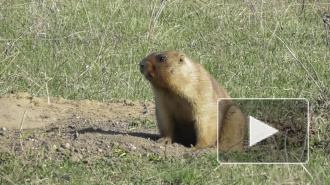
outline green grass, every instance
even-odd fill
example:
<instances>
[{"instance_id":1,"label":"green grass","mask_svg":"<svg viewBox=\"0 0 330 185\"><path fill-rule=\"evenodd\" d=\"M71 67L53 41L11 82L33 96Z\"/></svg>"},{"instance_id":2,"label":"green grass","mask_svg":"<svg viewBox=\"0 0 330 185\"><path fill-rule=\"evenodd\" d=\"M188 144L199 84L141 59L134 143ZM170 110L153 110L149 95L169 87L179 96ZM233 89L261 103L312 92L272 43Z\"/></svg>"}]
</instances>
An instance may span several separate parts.
<instances>
[{"instance_id":1,"label":"green grass","mask_svg":"<svg viewBox=\"0 0 330 185\"><path fill-rule=\"evenodd\" d=\"M118 98L141 99L152 99L152 94L149 86L139 71L137 63L148 54L155 51L174 49L184 51L194 59L202 63L230 93L232 97L302 97L314 100L330 83L329 72L330 66L329 49L326 45L326 31L320 14L329 11L329 5L325 1L305 3L304 15L301 11L302 5L298 3L287 3L283 1L255 2L227 2L173 1L166 3L164 9L160 1L147 1L139 2L118 0L114 2L104 1L79 1L73 2L45 0L26 3L23 1L5 1L1 3L0 28L0 64L1 94L13 91L25 91L41 96L46 96L46 82L50 95L74 99L88 99L106 100ZM299 61L295 59L286 47L290 48Z\"/></svg>"},{"instance_id":2,"label":"green grass","mask_svg":"<svg viewBox=\"0 0 330 185\"><path fill-rule=\"evenodd\" d=\"M329 25L325 26L321 14L330 12L330 5L327 0L313 1L228 1L204 1L172 0L162 5L160 0L146 1L105 1L76 1L52 0L30 1L0 1L0 95L14 91L23 91L39 96L60 96L70 99L93 99L103 101L120 98L139 100L152 100L152 93L149 85L139 72L137 63L150 52L172 49L181 50L203 65L233 97L266 98L308 98L315 117L310 125L317 133L311 136L311 149L310 160L306 167L311 175L307 174L301 166L273 165L254 166L250 165L218 166L214 159L206 158L190 161L174 162L163 158L160 162L148 161L146 157L139 158L135 156L97 161L91 165L66 161L47 161L26 165L21 161L10 158L1 163L0 183L8 183L7 179L21 184L28 183L56 183L60 184L68 182L75 184L92 182L110 184L106 181L126 184L130 182L141 183L145 181L152 183L212 184L221 182L225 184L274 183L329 184L329 154L325 152L330 136L329 120L330 48L326 43L330 32ZM112 165L111 160L120 161Z\"/></svg>"},{"instance_id":3,"label":"green grass","mask_svg":"<svg viewBox=\"0 0 330 185\"><path fill-rule=\"evenodd\" d=\"M311 184L328 184L330 181L329 162L326 158L325 154L317 154L312 156L311 160L306 166L307 172L302 165L219 165L216 161L214 152L203 157L195 158L189 158L182 160L171 158L167 158L139 157L128 154L121 157L115 156L96 161L90 163L66 161L59 161L41 160L37 162L32 160L28 162L9 159L4 160L1 165L0 184L9 184L10 181L20 184L110 184L148 183L153 184L228 184L286 184Z\"/></svg>"}]
</instances>

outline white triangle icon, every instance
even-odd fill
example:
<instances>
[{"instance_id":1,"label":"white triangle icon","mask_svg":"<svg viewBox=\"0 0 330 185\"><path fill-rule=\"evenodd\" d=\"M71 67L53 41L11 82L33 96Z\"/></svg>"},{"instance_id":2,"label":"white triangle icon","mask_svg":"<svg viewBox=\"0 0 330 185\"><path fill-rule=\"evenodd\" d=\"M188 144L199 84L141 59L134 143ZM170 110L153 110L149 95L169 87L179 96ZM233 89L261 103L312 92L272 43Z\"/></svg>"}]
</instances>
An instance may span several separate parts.
<instances>
[{"instance_id":1,"label":"white triangle icon","mask_svg":"<svg viewBox=\"0 0 330 185\"><path fill-rule=\"evenodd\" d=\"M278 132L278 130L258 120L251 116L249 116L249 145L250 147L263 140Z\"/></svg>"}]
</instances>

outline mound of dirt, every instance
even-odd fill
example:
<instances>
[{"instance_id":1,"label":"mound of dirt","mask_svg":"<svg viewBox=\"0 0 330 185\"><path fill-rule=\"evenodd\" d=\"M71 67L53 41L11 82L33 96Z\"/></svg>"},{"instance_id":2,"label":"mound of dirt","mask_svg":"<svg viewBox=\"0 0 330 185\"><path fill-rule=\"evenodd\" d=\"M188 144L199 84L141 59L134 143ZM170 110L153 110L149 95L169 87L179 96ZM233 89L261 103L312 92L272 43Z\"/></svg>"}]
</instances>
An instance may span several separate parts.
<instances>
[{"instance_id":1,"label":"mound of dirt","mask_svg":"<svg viewBox=\"0 0 330 185\"><path fill-rule=\"evenodd\" d=\"M104 103L96 101L85 100L77 101L67 100L60 97L54 98L50 98L49 101L44 98L33 97L27 93L16 93L5 95L0 98L0 126L12 129L20 129L43 128L51 124L60 124L65 121L74 118L79 119L84 118L94 123L112 121L125 121L143 117L149 119L153 119L154 115L154 111L153 110L155 106L151 103L130 102L126 100L121 100Z\"/></svg>"},{"instance_id":2,"label":"mound of dirt","mask_svg":"<svg viewBox=\"0 0 330 185\"><path fill-rule=\"evenodd\" d=\"M142 102L131 102L127 100L121 100L108 102L104 103L96 101L85 100L77 101L68 100L61 98L47 98L33 97L26 93L16 93L5 95L0 98L0 153L5 153L13 155L18 158L25 157L31 154L39 156L40 160L45 159L53 159L60 160L69 158L74 161L84 160L89 161L107 156L133 154L142 155L169 156L182 157L186 155L194 154L193 150L178 144L164 145L156 141L159 137L157 129L155 126L154 104ZM198 154L202 154L215 149L206 149L204 150L199 150Z\"/></svg>"}]
</instances>

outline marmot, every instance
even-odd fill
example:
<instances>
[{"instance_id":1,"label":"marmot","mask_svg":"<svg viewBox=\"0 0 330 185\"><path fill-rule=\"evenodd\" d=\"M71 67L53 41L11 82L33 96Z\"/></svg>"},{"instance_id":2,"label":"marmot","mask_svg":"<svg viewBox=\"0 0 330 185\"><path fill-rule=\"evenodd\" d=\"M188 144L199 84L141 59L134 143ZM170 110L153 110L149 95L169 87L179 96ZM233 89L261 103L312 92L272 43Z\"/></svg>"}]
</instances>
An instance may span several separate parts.
<instances>
[{"instance_id":1,"label":"marmot","mask_svg":"<svg viewBox=\"0 0 330 185\"><path fill-rule=\"evenodd\" d=\"M163 142L176 142L188 146L194 145L197 149L214 146L217 142L217 102L219 98L231 98L228 94L204 68L199 64L195 62L184 53L177 51L164 51L150 54L140 62L140 71L151 84L154 93L156 106L156 115L157 123ZM222 151L241 151L243 148L243 143L245 122L243 114L237 106L231 101L220 101L219 122L219 149Z\"/></svg>"}]
</instances>

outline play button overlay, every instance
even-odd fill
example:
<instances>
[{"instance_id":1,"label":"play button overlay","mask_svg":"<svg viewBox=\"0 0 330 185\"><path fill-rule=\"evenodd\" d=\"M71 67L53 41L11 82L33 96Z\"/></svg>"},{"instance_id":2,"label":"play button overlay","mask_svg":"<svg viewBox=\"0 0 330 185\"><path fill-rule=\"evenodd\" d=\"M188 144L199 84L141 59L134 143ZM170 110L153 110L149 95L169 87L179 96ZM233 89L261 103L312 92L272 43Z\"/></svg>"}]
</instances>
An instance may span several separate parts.
<instances>
[{"instance_id":1,"label":"play button overlay","mask_svg":"<svg viewBox=\"0 0 330 185\"><path fill-rule=\"evenodd\" d=\"M218 127L217 158L219 163L224 164L306 164L309 159L309 103L307 99L301 98L222 98L218 100ZM233 105L237 106L240 110L231 111L226 113L226 115L222 115L225 109ZM245 127L240 126L242 122L245 122Z\"/></svg>"},{"instance_id":2,"label":"play button overlay","mask_svg":"<svg viewBox=\"0 0 330 185\"><path fill-rule=\"evenodd\" d=\"M278 130L258 120L251 116L249 116L249 145L250 147L254 145L260 141L265 139L269 137L278 132Z\"/></svg>"}]
</instances>

